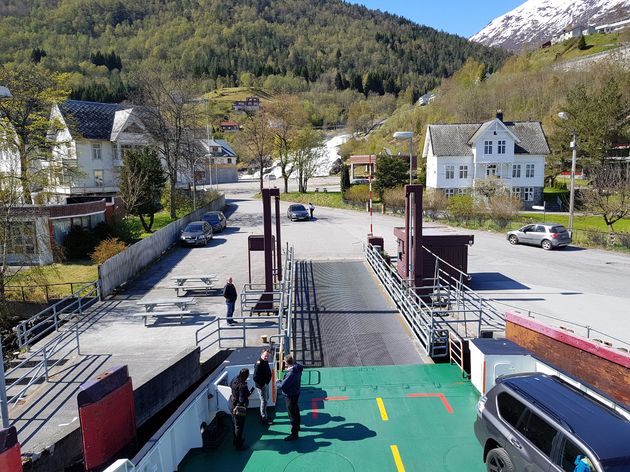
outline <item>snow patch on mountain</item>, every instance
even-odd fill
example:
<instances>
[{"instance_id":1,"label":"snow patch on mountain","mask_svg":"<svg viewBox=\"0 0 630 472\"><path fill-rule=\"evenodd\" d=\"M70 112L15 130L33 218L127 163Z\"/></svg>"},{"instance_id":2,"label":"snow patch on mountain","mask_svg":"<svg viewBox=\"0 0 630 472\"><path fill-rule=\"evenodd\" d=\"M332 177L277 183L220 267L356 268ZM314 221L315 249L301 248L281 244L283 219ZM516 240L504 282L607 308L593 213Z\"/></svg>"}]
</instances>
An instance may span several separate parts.
<instances>
[{"instance_id":1,"label":"snow patch on mountain","mask_svg":"<svg viewBox=\"0 0 630 472\"><path fill-rule=\"evenodd\" d=\"M531 49L539 48L541 44L551 39L569 25L595 26L606 23L622 20L630 17L630 0L528 0L517 8L495 19L479 32L469 39L489 46L496 46L514 50Z\"/></svg>"}]
</instances>

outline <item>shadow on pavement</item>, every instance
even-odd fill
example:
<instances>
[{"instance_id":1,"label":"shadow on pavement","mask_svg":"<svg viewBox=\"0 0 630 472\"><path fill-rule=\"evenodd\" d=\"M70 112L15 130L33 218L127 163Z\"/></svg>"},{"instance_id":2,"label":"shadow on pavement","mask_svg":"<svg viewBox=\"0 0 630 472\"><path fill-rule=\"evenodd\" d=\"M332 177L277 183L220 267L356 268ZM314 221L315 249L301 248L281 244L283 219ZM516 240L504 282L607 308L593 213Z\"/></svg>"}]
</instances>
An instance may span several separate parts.
<instances>
[{"instance_id":1,"label":"shadow on pavement","mask_svg":"<svg viewBox=\"0 0 630 472\"><path fill-rule=\"evenodd\" d=\"M471 273L472 279L467 285L470 288L474 290L518 290L531 289L527 286L522 284L521 283L498 272L488 272L484 273Z\"/></svg>"}]
</instances>

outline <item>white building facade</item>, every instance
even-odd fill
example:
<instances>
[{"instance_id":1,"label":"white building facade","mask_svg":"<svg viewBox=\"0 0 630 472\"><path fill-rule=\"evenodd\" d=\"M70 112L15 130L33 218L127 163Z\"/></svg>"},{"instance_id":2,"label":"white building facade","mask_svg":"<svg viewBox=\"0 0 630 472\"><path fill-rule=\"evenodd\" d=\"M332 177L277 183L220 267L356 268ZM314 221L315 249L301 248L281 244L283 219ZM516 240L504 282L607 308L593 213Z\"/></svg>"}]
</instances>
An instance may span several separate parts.
<instances>
[{"instance_id":1,"label":"white building facade","mask_svg":"<svg viewBox=\"0 0 630 472\"><path fill-rule=\"evenodd\" d=\"M446 195L470 194L480 182L491 180L497 185L504 186L510 193L519 197L525 210L543 203L545 157L550 153L546 138L539 122L504 122L499 114L494 120L479 124L462 124L428 125L422 157L426 158L426 188L439 189Z\"/></svg>"}]
</instances>

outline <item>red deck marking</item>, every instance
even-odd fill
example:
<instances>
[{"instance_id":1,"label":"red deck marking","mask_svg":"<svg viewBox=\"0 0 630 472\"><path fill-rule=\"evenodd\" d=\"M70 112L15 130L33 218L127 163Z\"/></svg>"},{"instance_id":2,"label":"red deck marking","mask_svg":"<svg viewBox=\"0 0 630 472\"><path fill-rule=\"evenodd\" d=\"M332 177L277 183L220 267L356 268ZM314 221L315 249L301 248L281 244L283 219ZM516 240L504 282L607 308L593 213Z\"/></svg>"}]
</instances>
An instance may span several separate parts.
<instances>
[{"instance_id":1,"label":"red deck marking","mask_svg":"<svg viewBox=\"0 0 630 472\"><path fill-rule=\"evenodd\" d=\"M312 405L311 410L312 418L315 419L318 417L318 408L317 406L318 402L329 401L341 401L348 400L348 396L341 396L339 397L314 398L311 401Z\"/></svg>"},{"instance_id":2,"label":"red deck marking","mask_svg":"<svg viewBox=\"0 0 630 472\"><path fill-rule=\"evenodd\" d=\"M407 394L407 397L439 397L444 405L448 413L451 414L453 413L453 409L450 405L444 394L440 393L416 393L412 394Z\"/></svg>"}]
</instances>

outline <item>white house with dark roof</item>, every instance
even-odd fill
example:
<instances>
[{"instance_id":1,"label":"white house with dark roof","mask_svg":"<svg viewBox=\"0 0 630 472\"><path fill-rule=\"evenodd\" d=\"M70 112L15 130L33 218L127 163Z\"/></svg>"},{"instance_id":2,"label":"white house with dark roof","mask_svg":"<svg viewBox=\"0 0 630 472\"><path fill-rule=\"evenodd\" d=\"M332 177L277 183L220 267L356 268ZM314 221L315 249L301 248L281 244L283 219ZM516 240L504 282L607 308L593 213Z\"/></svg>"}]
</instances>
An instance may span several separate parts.
<instances>
[{"instance_id":1,"label":"white house with dark roof","mask_svg":"<svg viewBox=\"0 0 630 472\"><path fill-rule=\"evenodd\" d=\"M448 196L471 193L478 182L490 179L507 187L512 194L519 196L525 209L529 209L534 205L542 204L543 199L545 158L550 152L545 134L539 122L504 122L502 113L497 113L497 118L483 123L459 124L437 124L427 126L423 155L426 160L426 188L440 189Z\"/></svg>"}]
</instances>

